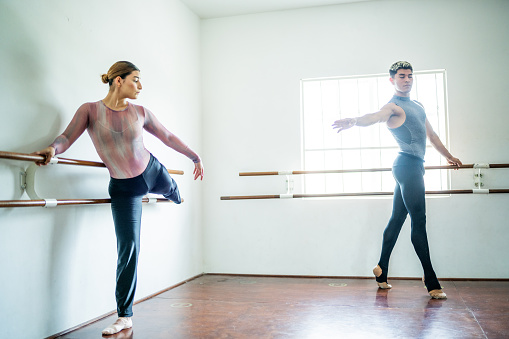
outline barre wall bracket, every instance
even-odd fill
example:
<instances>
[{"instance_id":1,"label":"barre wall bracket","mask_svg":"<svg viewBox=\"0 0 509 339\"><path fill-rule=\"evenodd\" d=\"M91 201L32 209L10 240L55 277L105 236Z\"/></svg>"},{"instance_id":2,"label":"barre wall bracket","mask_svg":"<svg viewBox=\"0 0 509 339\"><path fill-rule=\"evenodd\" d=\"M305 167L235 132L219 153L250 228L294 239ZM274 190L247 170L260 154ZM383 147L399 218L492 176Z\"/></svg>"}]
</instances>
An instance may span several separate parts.
<instances>
[{"instance_id":1,"label":"barre wall bracket","mask_svg":"<svg viewBox=\"0 0 509 339\"><path fill-rule=\"evenodd\" d=\"M489 164L474 164L474 173L473 177L474 183L473 183L475 188L478 189L482 189L484 186L484 181L483 183L484 175L481 169L484 169L489 168Z\"/></svg>"},{"instance_id":2,"label":"barre wall bracket","mask_svg":"<svg viewBox=\"0 0 509 339\"><path fill-rule=\"evenodd\" d=\"M44 208L52 208L57 207L58 203L57 199L47 199L39 197L35 189L35 175L37 170L39 166L33 163L26 169L25 176L25 190L27 194L31 200L44 200L45 202ZM50 164L54 164L58 163L58 158L54 157L50 163ZM53 159L57 159L54 162Z\"/></svg>"},{"instance_id":3,"label":"barre wall bracket","mask_svg":"<svg viewBox=\"0 0 509 339\"><path fill-rule=\"evenodd\" d=\"M43 200L43 199L39 197L35 190L35 175L38 168L39 167L35 164L31 164L26 170L25 175L25 190L27 194L31 200Z\"/></svg>"}]
</instances>

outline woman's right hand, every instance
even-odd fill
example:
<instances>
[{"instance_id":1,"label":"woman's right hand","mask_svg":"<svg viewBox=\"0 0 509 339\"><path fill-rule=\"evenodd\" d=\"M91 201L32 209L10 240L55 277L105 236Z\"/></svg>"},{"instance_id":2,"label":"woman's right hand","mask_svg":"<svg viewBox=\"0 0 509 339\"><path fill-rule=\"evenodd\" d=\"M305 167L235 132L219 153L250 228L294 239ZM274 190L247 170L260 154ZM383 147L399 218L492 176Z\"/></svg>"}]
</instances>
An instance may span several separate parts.
<instances>
[{"instance_id":1,"label":"woman's right hand","mask_svg":"<svg viewBox=\"0 0 509 339\"><path fill-rule=\"evenodd\" d=\"M55 155L55 148L51 146L48 147L44 149L33 153L34 154L36 154L41 155L45 157L45 159L46 160L37 162L35 163L39 166L44 166L48 164Z\"/></svg>"},{"instance_id":2,"label":"woman's right hand","mask_svg":"<svg viewBox=\"0 0 509 339\"><path fill-rule=\"evenodd\" d=\"M202 164L200 160L200 162L194 164L195 166L195 168L193 172L194 176L194 180L195 180L199 178L201 179L199 180L203 180L204 173L204 169Z\"/></svg>"}]
</instances>

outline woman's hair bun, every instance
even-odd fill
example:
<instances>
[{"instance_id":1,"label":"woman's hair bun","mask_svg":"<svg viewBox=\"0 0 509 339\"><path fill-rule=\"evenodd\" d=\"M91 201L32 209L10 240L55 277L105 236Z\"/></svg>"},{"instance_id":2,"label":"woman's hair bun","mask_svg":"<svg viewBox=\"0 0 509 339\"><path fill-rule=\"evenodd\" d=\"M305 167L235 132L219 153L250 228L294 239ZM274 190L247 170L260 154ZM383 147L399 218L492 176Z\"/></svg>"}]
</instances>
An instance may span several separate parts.
<instances>
[{"instance_id":1,"label":"woman's hair bun","mask_svg":"<svg viewBox=\"0 0 509 339\"><path fill-rule=\"evenodd\" d=\"M135 65L130 62L126 61L118 61L110 67L107 73L102 75L101 78L102 82L106 84L107 82L111 86L113 82L117 77L121 77L123 79L134 71L140 71Z\"/></svg>"},{"instance_id":2,"label":"woman's hair bun","mask_svg":"<svg viewBox=\"0 0 509 339\"><path fill-rule=\"evenodd\" d=\"M106 84L109 83L108 75L106 74L102 74L101 77L102 82Z\"/></svg>"}]
</instances>

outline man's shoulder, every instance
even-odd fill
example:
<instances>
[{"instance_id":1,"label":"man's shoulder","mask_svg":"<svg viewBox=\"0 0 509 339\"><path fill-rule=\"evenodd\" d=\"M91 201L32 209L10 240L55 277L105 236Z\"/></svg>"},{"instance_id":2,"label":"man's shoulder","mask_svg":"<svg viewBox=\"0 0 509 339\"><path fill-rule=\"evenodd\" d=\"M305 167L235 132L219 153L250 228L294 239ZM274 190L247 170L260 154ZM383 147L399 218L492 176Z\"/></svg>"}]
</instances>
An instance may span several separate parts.
<instances>
[{"instance_id":1,"label":"man's shoulder","mask_svg":"<svg viewBox=\"0 0 509 339\"><path fill-rule=\"evenodd\" d=\"M392 115L400 115L404 114L404 109L398 105L394 102L390 101L382 108L384 108L391 111L392 113Z\"/></svg>"},{"instance_id":2,"label":"man's shoulder","mask_svg":"<svg viewBox=\"0 0 509 339\"><path fill-rule=\"evenodd\" d=\"M416 100L412 100L412 102L416 104L422 108L424 109L424 105L420 102Z\"/></svg>"}]
</instances>

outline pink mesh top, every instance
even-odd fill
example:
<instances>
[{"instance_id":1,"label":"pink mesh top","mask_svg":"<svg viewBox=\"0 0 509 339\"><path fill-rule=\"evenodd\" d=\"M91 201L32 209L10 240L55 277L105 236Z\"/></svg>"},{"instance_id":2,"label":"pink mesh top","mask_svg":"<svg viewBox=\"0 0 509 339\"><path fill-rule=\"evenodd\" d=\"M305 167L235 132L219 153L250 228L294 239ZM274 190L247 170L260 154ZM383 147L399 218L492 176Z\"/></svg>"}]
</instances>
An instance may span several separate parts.
<instances>
[{"instance_id":1,"label":"pink mesh top","mask_svg":"<svg viewBox=\"0 0 509 339\"><path fill-rule=\"evenodd\" d=\"M98 154L110 172L111 177L119 179L130 178L140 175L145 170L150 158L150 153L145 147L143 141L143 129L154 135L166 145L190 158L195 163L200 162L199 156L194 152L177 137L166 129L156 118L151 111L141 106L128 103L127 108L121 111L116 111L107 107L102 101L84 104L78 109L65 131L49 146L55 147L55 154L60 154L66 151L83 133L87 129Z\"/></svg>"}]
</instances>

